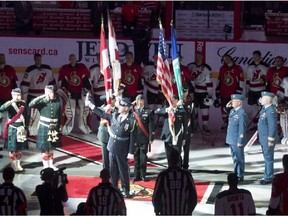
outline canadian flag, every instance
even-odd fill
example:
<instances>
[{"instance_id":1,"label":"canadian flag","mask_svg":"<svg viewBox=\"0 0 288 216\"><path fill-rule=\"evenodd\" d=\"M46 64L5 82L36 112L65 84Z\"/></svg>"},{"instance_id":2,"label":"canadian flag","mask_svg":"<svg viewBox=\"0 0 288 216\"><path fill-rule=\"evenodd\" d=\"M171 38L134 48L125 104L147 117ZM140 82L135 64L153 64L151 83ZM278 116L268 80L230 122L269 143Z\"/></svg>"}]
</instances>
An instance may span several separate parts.
<instances>
[{"instance_id":1,"label":"canadian flag","mask_svg":"<svg viewBox=\"0 0 288 216\"><path fill-rule=\"evenodd\" d=\"M105 88L106 94L106 98L107 104L111 104L112 96L112 80L110 68L108 53L108 51L106 43L104 27L103 20L101 25L100 42L100 72L103 74L104 78Z\"/></svg>"},{"instance_id":2,"label":"canadian flag","mask_svg":"<svg viewBox=\"0 0 288 216\"><path fill-rule=\"evenodd\" d=\"M116 40L116 36L113 24L109 14L109 11L108 13L108 21L109 39L108 37L109 45L110 63L111 63L112 69L113 85L114 93L118 93L119 86L121 81L121 67L119 59L119 53L118 46Z\"/></svg>"}]
</instances>

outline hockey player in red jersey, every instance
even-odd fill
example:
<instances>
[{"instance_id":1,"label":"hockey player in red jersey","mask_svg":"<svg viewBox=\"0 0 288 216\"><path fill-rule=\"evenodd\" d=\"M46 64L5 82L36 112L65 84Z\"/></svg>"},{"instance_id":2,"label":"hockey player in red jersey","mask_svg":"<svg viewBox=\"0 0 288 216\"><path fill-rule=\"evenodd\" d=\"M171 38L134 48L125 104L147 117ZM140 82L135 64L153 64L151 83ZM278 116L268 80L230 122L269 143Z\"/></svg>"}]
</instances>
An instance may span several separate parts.
<instances>
[{"instance_id":1,"label":"hockey player in red jersey","mask_svg":"<svg viewBox=\"0 0 288 216\"><path fill-rule=\"evenodd\" d=\"M226 54L222 57L222 60L223 66L221 66L219 73L216 90L216 95L217 99L220 99L221 105L221 110L223 122L224 122L221 128L221 130L226 130L228 121L228 116L224 109L226 105L230 100L230 96L233 94L242 94L244 85L244 78L243 69L238 65L236 65L234 61L230 55Z\"/></svg>"},{"instance_id":2,"label":"hockey player in red jersey","mask_svg":"<svg viewBox=\"0 0 288 216\"><path fill-rule=\"evenodd\" d=\"M89 71L85 65L81 63L77 63L76 54L69 54L69 63L62 66L59 72L59 76L58 80L61 88L68 92L69 99L66 103L65 113L66 117L66 120L64 124L63 131L62 129L63 134L69 134L73 130L75 121L75 115L79 116L78 125L79 128L82 133L87 134L91 131L87 124L87 120L89 113L89 109L84 103L86 92L91 92L90 75Z\"/></svg>"},{"instance_id":3,"label":"hockey player in red jersey","mask_svg":"<svg viewBox=\"0 0 288 216\"><path fill-rule=\"evenodd\" d=\"M1 91L0 98L0 106L4 104L6 102L12 99L11 94L11 90L17 87L17 82L18 80L15 69L11 66L6 64L5 55L6 54L1 53L0 56L0 93ZM7 114L5 113L0 113L0 136L1 136L4 126L5 123L7 118Z\"/></svg>"},{"instance_id":4,"label":"hockey player in red jersey","mask_svg":"<svg viewBox=\"0 0 288 216\"><path fill-rule=\"evenodd\" d=\"M273 93L278 96L279 95L282 93L283 93L283 88L282 90L281 83L283 78L288 75L288 67L284 66L283 67L284 62L284 58L281 56L277 56L275 59L275 63L273 67L268 68L268 69L266 77L266 90Z\"/></svg>"},{"instance_id":5,"label":"hockey player in red jersey","mask_svg":"<svg viewBox=\"0 0 288 216\"><path fill-rule=\"evenodd\" d=\"M121 81L125 86L125 91L127 95L131 100L132 101L134 101L137 95L143 93L142 74L142 70L141 65L134 63L133 53L131 52L127 52L126 55L126 62L122 64L121 65Z\"/></svg>"}]
</instances>

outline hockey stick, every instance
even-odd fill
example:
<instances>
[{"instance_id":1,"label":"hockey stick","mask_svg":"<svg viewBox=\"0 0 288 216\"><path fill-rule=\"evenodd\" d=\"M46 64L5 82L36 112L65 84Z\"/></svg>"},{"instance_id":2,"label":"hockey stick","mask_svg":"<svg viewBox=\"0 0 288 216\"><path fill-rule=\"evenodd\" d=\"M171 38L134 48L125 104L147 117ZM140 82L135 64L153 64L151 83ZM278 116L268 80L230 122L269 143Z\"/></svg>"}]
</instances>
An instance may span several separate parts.
<instances>
[{"instance_id":1,"label":"hockey stick","mask_svg":"<svg viewBox=\"0 0 288 216\"><path fill-rule=\"evenodd\" d=\"M244 148L244 152L247 153L251 146L254 144L257 139L258 133L258 131L256 131L250 139Z\"/></svg>"}]
</instances>

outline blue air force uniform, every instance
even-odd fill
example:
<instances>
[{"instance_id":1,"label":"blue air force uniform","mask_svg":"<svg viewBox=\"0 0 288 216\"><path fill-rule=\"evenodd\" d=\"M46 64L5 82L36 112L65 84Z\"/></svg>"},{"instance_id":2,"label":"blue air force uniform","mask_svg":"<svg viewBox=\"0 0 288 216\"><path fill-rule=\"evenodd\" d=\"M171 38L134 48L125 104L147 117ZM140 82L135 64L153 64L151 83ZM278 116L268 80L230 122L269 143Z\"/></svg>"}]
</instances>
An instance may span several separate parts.
<instances>
[{"instance_id":1,"label":"blue air force uniform","mask_svg":"<svg viewBox=\"0 0 288 216\"><path fill-rule=\"evenodd\" d=\"M130 177L128 161L128 153L134 154L134 146L136 142L136 136L134 128L135 126L135 118L133 113L128 113L127 117L123 119L120 119L120 115L117 111L111 114L106 113L102 110L96 107L93 109L93 113L100 117L109 121L110 125L108 128L109 135L110 135L108 143L107 148L109 152L109 164L111 176L111 182L113 186L118 187L118 181L120 175L123 191L128 197L130 190ZM131 104L127 102L123 98L118 102L122 106L130 106Z\"/></svg>"},{"instance_id":2,"label":"blue air force uniform","mask_svg":"<svg viewBox=\"0 0 288 216\"><path fill-rule=\"evenodd\" d=\"M233 159L234 169L234 173L238 175L239 180L243 180L244 178L245 161L244 154L244 146L246 143L246 131L247 123L248 119L245 111L242 106L240 107L231 109L229 115L229 120L227 129L226 142L230 147L232 159ZM239 94L234 94L232 95L231 96L231 100L239 100L243 101L244 98L245 97ZM240 147L237 146L238 143L243 145Z\"/></svg>"},{"instance_id":3,"label":"blue air force uniform","mask_svg":"<svg viewBox=\"0 0 288 216\"><path fill-rule=\"evenodd\" d=\"M274 169L274 153L275 142L276 144L278 140L277 127L277 113L276 109L274 105L270 104L270 105L263 106L260 112L260 115L258 123L259 142L260 142L262 148L262 152L264 157L265 162L264 181L269 182L271 182L273 177ZM275 96L273 93L267 92L262 92L262 97L264 96L268 96L272 98ZM268 146L268 142L273 143L274 145L272 146Z\"/></svg>"}]
</instances>

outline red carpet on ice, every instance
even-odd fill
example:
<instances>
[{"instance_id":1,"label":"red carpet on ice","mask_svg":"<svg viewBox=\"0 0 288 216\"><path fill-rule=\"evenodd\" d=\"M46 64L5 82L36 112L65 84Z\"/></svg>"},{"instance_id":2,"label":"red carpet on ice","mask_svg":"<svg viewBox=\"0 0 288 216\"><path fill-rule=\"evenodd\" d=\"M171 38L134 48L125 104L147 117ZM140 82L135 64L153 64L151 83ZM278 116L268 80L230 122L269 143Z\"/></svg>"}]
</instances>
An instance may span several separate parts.
<instances>
[{"instance_id":1,"label":"red carpet on ice","mask_svg":"<svg viewBox=\"0 0 288 216\"><path fill-rule=\"evenodd\" d=\"M88 141L81 140L73 137L67 136L62 136L62 147L60 148L59 149L72 154L76 156L81 156L79 157L85 158L91 161L95 161L99 163L102 163L102 159L101 146L99 146L95 144ZM148 167L156 167L154 164L148 163ZM129 165L132 166L134 165L133 161L131 161Z\"/></svg>"},{"instance_id":2,"label":"red carpet on ice","mask_svg":"<svg viewBox=\"0 0 288 216\"><path fill-rule=\"evenodd\" d=\"M99 184L102 180L98 177L93 177L73 176L68 176L68 181L67 188L68 194L70 198L87 198L90 189L95 186ZM153 191L155 184L155 179L151 179L146 182L139 181L134 183L130 182L130 192L135 194L135 196L131 199L136 200L148 201L152 200ZM203 196L207 189L210 183L206 182L195 182L197 193L198 203L202 200ZM121 184L120 183L119 188L121 188Z\"/></svg>"}]
</instances>

